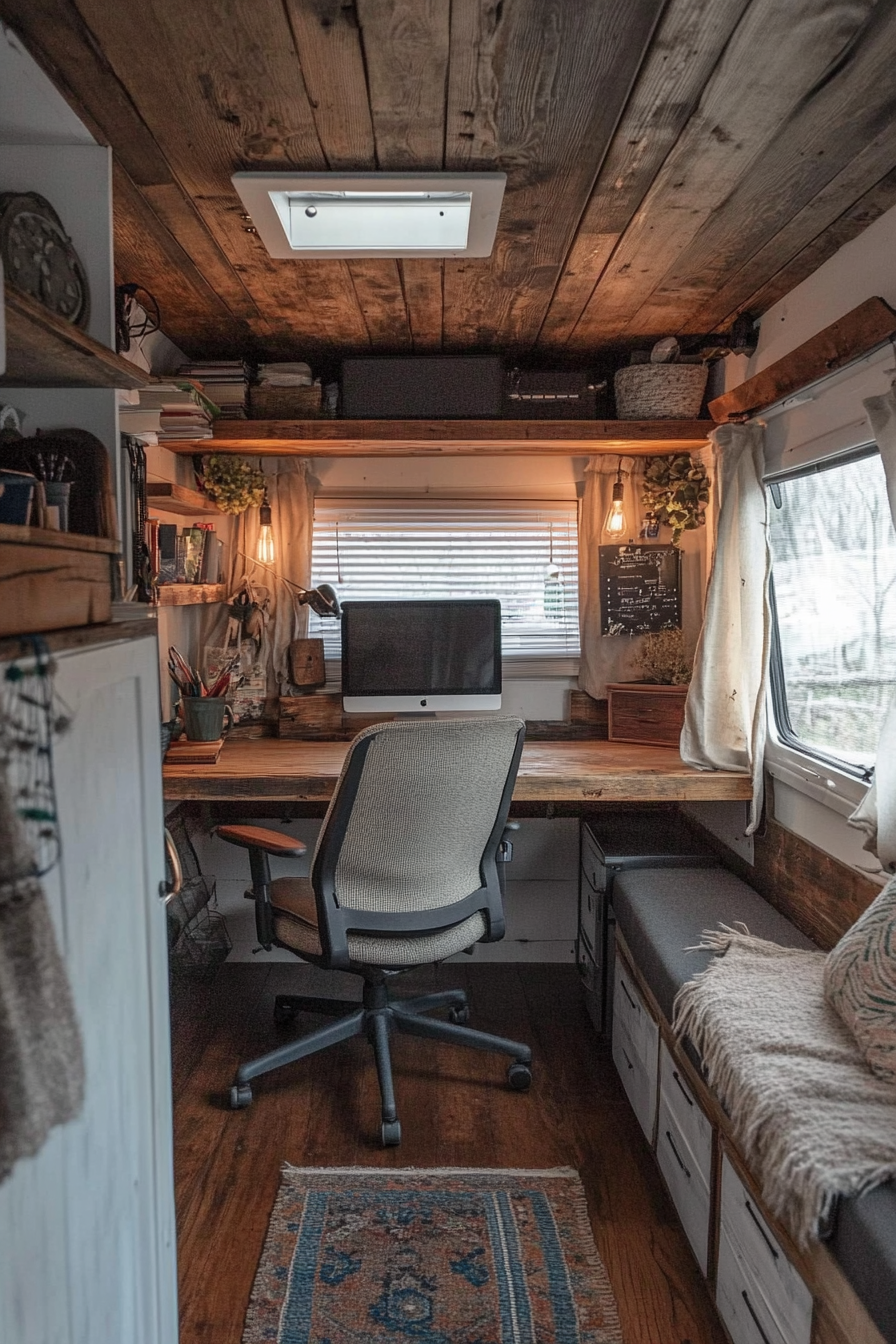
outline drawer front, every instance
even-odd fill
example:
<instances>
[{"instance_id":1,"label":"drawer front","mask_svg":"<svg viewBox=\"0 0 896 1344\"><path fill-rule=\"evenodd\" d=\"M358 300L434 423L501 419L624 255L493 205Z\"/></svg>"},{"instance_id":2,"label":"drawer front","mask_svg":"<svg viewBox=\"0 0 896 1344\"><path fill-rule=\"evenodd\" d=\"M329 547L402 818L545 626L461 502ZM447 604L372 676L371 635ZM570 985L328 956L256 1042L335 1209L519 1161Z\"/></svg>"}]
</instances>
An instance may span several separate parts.
<instances>
[{"instance_id":1,"label":"drawer front","mask_svg":"<svg viewBox=\"0 0 896 1344\"><path fill-rule=\"evenodd\" d=\"M596 891L601 892L605 889L606 881L606 871L602 855L587 825L582 828L581 864L583 872L591 885Z\"/></svg>"},{"instance_id":2,"label":"drawer front","mask_svg":"<svg viewBox=\"0 0 896 1344\"><path fill-rule=\"evenodd\" d=\"M614 1017L628 1036L641 1062L652 1070L655 1088L657 1079L659 1031L640 994L621 962L617 960L615 968L614 997Z\"/></svg>"},{"instance_id":3,"label":"drawer front","mask_svg":"<svg viewBox=\"0 0 896 1344\"><path fill-rule=\"evenodd\" d=\"M597 961L603 962L603 906L604 896L603 892L596 890L588 880L586 872L582 870L581 876L579 918L580 922L580 931L586 938Z\"/></svg>"},{"instance_id":4,"label":"drawer front","mask_svg":"<svg viewBox=\"0 0 896 1344\"><path fill-rule=\"evenodd\" d=\"M713 1127L686 1082L665 1044L660 1045L660 1090L661 1104L668 1112L671 1121L680 1133L707 1189L711 1182L712 1150Z\"/></svg>"},{"instance_id":5,"label":"drawer front","mask_svg":"<svg viewBox=\"0 0 896 1344\"><path fill-rule=\"evenodd\" d=\"M718 1254L716 1288L716 1306L731 1337L732 1344L797 1344L782 1334L763 1301L755 1283L746 1270L724 1232L720 1234Z\"/></svg>"},{"instance_id":6,"label":"drawer front","mask_svg":"<svg viewBox=\"0 0 896 1344\"><path fill-rule=\"evenodd\" d=\"M707 1272L710 1205L710 1186L708 1176L703 1171L668 1105L668 1097L660 1092L656 1150L659 1165L686 1235L704 1276Z\"/></svg>"},{"instance_id":7,"label":"drawer front","mask_svg":"<svg viewBox=\"0 0 896 1344\"><path fill-rule=\"evenodd\" d=\"M580 937L577 946L577 967L585 989L590 993L598 993L600 986L600 976L589 946L584 938Z\"/></svg>"},{"instance_id":8,"label":"drawer front","mask_svg":"<svg viewBox=\"0 0 896 1344\"><path fill-rule=\"evenodd\" d=\"M652 1069L645 1063L618 1017L613 1021L612 1044L613 1059L627 1096L637 1119L649 1143L653 1142L654 1123L657 1095L657 1074L655 1058Z\"/></svg>"},{"instance_id":9,"label":"drawer front","mask_svg":"<svg viewBox=\"0 0 896 1344\"><path fill-rule=\"evenodd\" d=\"M725 1156L722 1170L721 1231L747 1282L746 1289L753 1311L782 1337L786 1344L810 1344L813 1297L798 1272L787 1258L750 1194L738 1178L729 1160Z\"/></svg>"}]
</instances>

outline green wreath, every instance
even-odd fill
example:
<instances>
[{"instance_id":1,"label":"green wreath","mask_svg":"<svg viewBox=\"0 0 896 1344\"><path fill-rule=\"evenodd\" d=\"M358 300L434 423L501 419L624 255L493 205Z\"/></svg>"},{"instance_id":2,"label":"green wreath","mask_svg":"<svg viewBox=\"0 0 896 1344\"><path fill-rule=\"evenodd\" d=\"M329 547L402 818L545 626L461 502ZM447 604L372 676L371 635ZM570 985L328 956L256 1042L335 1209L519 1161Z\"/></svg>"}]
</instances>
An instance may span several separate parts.
<instances>
[{"instance_id":1,"label":"green wreath","mask_svg":"<svg viewBox=\"0 0 896 1344\"><path fill-rule=\"evenodd\" d=\"M691 458L689 453L647 458L642 494L642 502L646 510L652 511L660 523L672 529L672 544L678 546L684 531L693 530L705 524L705 508L709 498L709 478L705 467Z\"/></svg>"},{"instance_id":2,"label":"green wreath","mask_svg":"<svg viewBox=\"0 0 896 1344\"><path fill-rule=\"evenodd\" d=\"M208 458L204 472L203 485L208 498L223 512L236 515L244 512L251 507L259 507L264 500L265 486L264 474L245 459L231 455L213 454Z\"/></svg>"}]
</instances>

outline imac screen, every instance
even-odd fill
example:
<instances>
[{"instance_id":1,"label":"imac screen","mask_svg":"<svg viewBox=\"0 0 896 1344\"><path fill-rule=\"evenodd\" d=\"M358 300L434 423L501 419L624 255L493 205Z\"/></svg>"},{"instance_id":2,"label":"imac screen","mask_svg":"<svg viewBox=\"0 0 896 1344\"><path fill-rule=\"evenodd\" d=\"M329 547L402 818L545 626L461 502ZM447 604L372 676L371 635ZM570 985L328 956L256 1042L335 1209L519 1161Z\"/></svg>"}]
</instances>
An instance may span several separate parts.
<instances>
[{"instance_id":1,"label":"imac screen","mask_svg":"<svg viewBox=\"0 0 896 1344\"><path fill-rule=\"evenodd\" d=\"M495 695L501 692L500 602L496 600L435 600L394 602L345 602L342 609L342 680L344 696L410 696Z\"/></svg>"}]
</instances>

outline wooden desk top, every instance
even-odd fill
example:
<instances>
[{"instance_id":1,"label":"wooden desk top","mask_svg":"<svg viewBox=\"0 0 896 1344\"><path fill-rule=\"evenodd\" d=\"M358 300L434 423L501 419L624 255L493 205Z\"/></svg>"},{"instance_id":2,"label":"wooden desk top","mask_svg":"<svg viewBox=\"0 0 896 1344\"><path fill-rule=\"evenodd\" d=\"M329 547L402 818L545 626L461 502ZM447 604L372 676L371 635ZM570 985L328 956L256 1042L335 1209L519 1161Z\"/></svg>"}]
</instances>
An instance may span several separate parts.
<instances>
[{"instance_id":1,"label":"wooden desk top","mask_svg":"<svg viewBox=\"0 0 896 1344\"><path fill-rule=\"evenodd\" d=\"M698 771L684 764L675 748L597 741L528 742L525 747L513 797L517 801L629 801L742 800L751 798L751 781L748 775L725 771ZM228 740L215 765L164 765L164 793L167 800L272 801L326 801L331 797L348 747L348 743L268 739Z\"/></svg>"}]
</instances>

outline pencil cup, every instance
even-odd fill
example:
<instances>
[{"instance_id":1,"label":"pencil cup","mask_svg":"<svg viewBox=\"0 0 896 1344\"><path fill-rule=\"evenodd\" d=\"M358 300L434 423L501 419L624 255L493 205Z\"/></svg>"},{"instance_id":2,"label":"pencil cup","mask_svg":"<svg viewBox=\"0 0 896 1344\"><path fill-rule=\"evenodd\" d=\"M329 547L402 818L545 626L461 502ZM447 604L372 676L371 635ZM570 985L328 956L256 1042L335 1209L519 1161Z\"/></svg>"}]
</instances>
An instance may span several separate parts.
<instances>
[{"instance_id":1,"label":"pencil cup","mask_svg":"<svg viewBox=\"0 0 896 1344\"><path fill-rule=\"evenodd\" d=\"M225 716L228 720L227 728L231 727L233 720L230 708L222 697L185 697L183 701L185 733L188 740L195 741L216 741L225 735Z\"/></svg>"}]
</instances>

